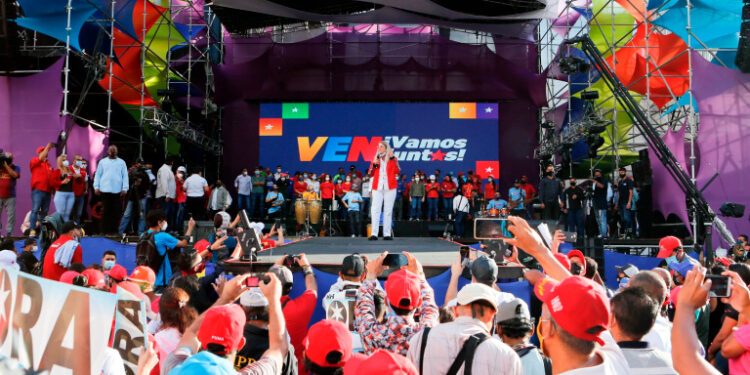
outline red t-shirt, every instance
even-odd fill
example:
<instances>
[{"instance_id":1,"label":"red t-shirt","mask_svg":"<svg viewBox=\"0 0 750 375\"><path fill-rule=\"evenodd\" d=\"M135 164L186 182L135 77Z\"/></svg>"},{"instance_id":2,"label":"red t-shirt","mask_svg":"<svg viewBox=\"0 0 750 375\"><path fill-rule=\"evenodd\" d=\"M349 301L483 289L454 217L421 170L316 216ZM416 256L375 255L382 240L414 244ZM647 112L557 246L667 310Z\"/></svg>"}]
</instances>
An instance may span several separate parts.
<instances>
[{"instance_id":1,"label":"red t-shirt","mask_svg":"<svg viewBox=\"0 0 750 375\"><path fill-rule=\"evenodd\" d=\"M485 185L484 192L484 197L489 200L490 199L494 198L494 195L496 191L495 186L493 186L493 183L488 183Z\"/></svg>"},{"instance_id":2,"label":"red t-shirt","mask_svg":"<svg viewBox=\"0 0 750 375\"><path fill-rule=\"evenodd\" d=\"M293 189L296 194L297 192L300 197L307 189L307 185L303 180L299 180L294 182Z\"/></svg>"},{"instance_id":3,"label":"red t-shirt","mask_svg":"<svg viewBox=\"0 0 750 375\"><path fill-rule=\"evenodd\" d=\"M472 197L473 187L473 185L469 183L465 183L462 187L462 192L465 197L469 199Z\"/></svg>"},{"instance_id":4,"label":"red t-shirt","mask_svg":"<svg viewBox=\"0 0 750 375\"><path fill-rule=\"evenodd\" d=\"M342 184L336 184L334 190L335 188L335 195L338 197L343 197L344 193L343 189Z\"/></svg>"},{"instance_id":5,"label":"red t-shirt","mask_svg":"<svg viewBox=\"0 0 750 375\"><path fill-rule=\"evenodd\" d=\"M281 296L282 310L285 320L291 343L295 350L295 356L297 357L300 368L300 374L304 374L303 347L303 341L307 334L309 323L317 303L317 291L307 290L294 300L287 296Z\"/></svg>"},{"instance_id":6,"label":"red t-shirt","mask_svg":"<svg viewBox=\"0 0 750 375\"><path fill-rule=\"evenodd\" d=\"M438 198L439 196L439 191L440 185L436 182L427 182L425 186L426 194L427 198Z\"/></svg>"},{"instance_id":7,"label":"red t-shirt","mask_svg":"<svg viewBox=\"0 0 750 375\"><path fill-rule=\"evenodd\" d=\"M482 185L481 180L478 176L474 175L472 178L472 182L474 191L481 195L482 191Z\"/></svg>"},{"instance_id":8,"label":"red t-shirt","mask_svg":"<svg viewBox=\"0 0 750 375\"><path fill-rule=\"evenodd\" d=\"M345 192L349 192L351 189L352 182L344 182L340 185L342 185L342 191Z\"/></svg>"},{"instance_id":9,"label":"red t-shirt","mask_svg":"<svg viewBox=\"0 0 750 375\"><path fill-rule=\"evenodd\" d=\"M454 190L456 189L456 184L451 181L443 181L441 184L443 198L453 198L455 194Z\"/></svg>"},{"instance_id":10,"label":"red t-shirt","mask_svg":"<svg viewBox=\"0 0 750 375\"><path fill-rule=\"evenodd\" d=\"M13 180L10 175L4 169L0 174L0 198L4 199L6 198L10 198L13 184Z\"/></svg>"},{"instance_id":11,"label":"red t-shirt","mask_svg":"<svg viewBox=\"0 0 750 375\"><path fill-rule=\"evenodd\" d=\"M183 189L183 183L185 182L175 175L176 192L175 201L177 203L185 203L187 197L186 193Z\"/></svg>"},{"instance_id":12,"label":"red t-shirt","mask_svg":"<svg viewBox=\"0 0 750 375\"><path fill-rule=\"evenodd\" d=\"M72 167L73 171L78 173L81 177L74 177L72 182L73 182L72 188L75 196L78 197L84 195L85 190L86 186L86 170L82 169L77 169L74 167Z\"/></svg>"},{"instance_id":13,"label":"red t-shirt","mask_svg":"<svg viewBox=\"0 0 750 375\"><path fill-rule=\"evenodd\" d=\"M321 198L324 199L332 199L333 197L334 188L334 184L329 181L325 181L320 184L320 188Z\"/></svg>"},{"instance_id":14,"label":"red t-shirt","mask_svg":"<svg viewBox=\"0 0 750 375\"><path fill-rule=\"evenodd\" d=\"M526 195L525 195L527 199L526 198L525 203L530 203L532 198L535 193L536 195L536 190L532 185L532 184L527 183L525 184L521 184L521 189L525 190Z\"/></svg>"},{"instance_id":15,"label":"red t-shirt","mask_svg":"<svg viewBox=\"0 0 750 375\"><path fill-rule=\"evenodd\" d=\"M51 191L50 180L52 172L52 168L47 160L42 161L37 157L33 157L30 162L31 180L31 188L34 189L50 193Z\"/></svg>"},{"instance_id":16,"label":"red t-shirt","mask_svg":"<svg viewBox=\"0 0 750 375\"><path fill-rule=\"evenodd\" d=\"M68 270L68 269L54 263L55 253L60 246L73 239L72 237L65 235L61 235L56 241L51 244L44 258L43 273L43 278L59 281L62 274ZM71 262L72 263L82 263L82 249L80 245L75 250Z\"/></svg>"}]
</instances>

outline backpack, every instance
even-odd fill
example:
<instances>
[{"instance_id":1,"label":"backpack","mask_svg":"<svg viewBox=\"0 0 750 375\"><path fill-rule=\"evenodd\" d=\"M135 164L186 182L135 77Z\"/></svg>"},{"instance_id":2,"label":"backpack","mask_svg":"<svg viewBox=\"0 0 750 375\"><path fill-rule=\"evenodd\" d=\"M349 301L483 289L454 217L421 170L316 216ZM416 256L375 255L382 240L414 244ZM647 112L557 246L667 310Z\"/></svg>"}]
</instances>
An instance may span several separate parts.
<instances>
[{"instance_id":1,"label":"backpack","mask_svg":"<svg viewBox=\"0 0 750 375\"><path fill-rule=\"evenodd\" d=\"M462 365L464 369L463 375L471 375L474 356L477 347L486 340L490 338L487 334L482 333L478 333L469 337L464 343L456 358L446 374L449 375L456 375ZM419 373L423 374L424 355L426 350L427 340L430 331L430 327L424 327L421 342L420 354Z\"/></svg>"},{"instance_id":2,"label":"backpack","mask_svg":"<svg viewBox=\"0 0 750 375\"><path fill-rule=\"evenodd\" d=\"M521 358L528 354L534 350L539 351L540 356L541 356L545 372L545 375L552 375L552 363L549 357L542 354L541 350L533 346L529 346L521 349L516 350L516 352L519 356Z\"/></svg>"},{"instance_id":3,"label":"backpack","mask_svg":"<svg viewBox=\"0 0 750 375\"><path fill-rule=\"evenodd\" d=\"M155 241L155 232L145 232L140 238L136 245L136 265L144 265L149 267L157 273L161 270L161 267L165 259L166 255L159 254Z\"/></svg>"}]
</instances>

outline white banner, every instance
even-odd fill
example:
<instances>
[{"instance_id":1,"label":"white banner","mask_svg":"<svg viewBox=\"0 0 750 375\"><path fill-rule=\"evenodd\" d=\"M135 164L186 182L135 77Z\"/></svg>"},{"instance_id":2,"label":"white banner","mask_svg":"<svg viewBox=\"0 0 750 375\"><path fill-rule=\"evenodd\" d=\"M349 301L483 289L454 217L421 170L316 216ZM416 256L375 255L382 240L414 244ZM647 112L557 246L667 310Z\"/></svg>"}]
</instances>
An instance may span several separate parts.
<instances>
[{"instance_id":1,"label":"white banner","mask_svg":"<svg viewBox=\"0 0 750 375\"><path fill-rule=\"evenodd\" d=\"M117 288L117 310L115 324L115 331L112 347L117 350L125 365L126 373L130 375L137 373L138 362L142 349L147 344L146 323L146 305L145 301L137 298L123 288Z\"/></svg>"},{"instance_id":2,"label":"white banner","mask_svg":"<svg viewBox=\"0 0 750 375\"><path fill-rule=\"evenodd\" d=\"M101 371L114 317L117 296L110 293L79 287L48 280L7 268L0 268L0 354L14 358L18 358L21 363L35 370L49 370L51 375L99 375Z\"/></svg>"}]
</instances>

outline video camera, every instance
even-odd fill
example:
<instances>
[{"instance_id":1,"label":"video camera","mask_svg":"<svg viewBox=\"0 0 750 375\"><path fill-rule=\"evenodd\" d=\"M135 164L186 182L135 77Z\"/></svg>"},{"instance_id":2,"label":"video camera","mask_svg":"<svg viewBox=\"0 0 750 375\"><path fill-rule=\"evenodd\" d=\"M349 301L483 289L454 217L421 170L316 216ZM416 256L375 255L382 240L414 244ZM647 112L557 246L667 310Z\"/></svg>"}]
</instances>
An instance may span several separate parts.
<instances>
[{"instance_id":1,"label":"video camera","mask_svg":"<svg viewBox=\"0 0 750 375\"><path fill-rule=\"evenodd\" d=\"M12 164L12 160L9 154L4 152L4 151L1 147L0 150L0 166L1 166L6 163L10 166Z\"/></svg>"}]
</instances>

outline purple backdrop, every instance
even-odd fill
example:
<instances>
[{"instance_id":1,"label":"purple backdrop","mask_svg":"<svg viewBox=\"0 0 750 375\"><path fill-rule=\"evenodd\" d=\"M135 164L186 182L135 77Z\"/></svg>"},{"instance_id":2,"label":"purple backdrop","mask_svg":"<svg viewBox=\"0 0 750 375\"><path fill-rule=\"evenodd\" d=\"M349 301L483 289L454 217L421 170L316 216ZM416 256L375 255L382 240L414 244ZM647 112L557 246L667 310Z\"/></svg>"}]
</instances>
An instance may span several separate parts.
<instances>
[{"instance_id":1,"label":"purple backdrop","mask_svg":"<svg viewBox=\"0 0 750 375\"><path fill-rule=\"evenodd\" d=\"M16 223L14 234L20 234L19 228L31 206L29 160L35 156L36 148L49 142L55 142L66 121L60 117L62 98L61 72L63 63L61 59L42 72L24 77L0 77L0 148L14 153L14 163L21 168L21 177L17 182ZM88 128L75 125L69 135L67 154L72 155L79 153L91 161L91 167L104 150L105 136ZM50 158L52 164L57 151L53 149ZM50 212L54 212L54 204L51 203ZM2 222L5 226L5 215Z\"/></svg>"},{"instance_id":2,"label":"purple backdrop","mask_svg":"<svg viewBox=\"0 0 750 375\"><path fill-rule=\"evenodd\" d=\"M750 155L746 142L750 137L750 75L744 74L737 70L725 68L707 61L694 51L692 57L694 73L693 90L700 109L700 124L697 142L700 152L700 167L697 178L700 189L718 172L718 178L712 182L704 192L706 198L716 211L725 200L748 205L750 178L748 167L750 163ZM728 228L734 235L750 233L750 223L747 210L743 218L724 218ZM715 238L720 238L714 230Z\"/></svg>"},{"instance_id":3,"label":"purple backdrop","mask_svg":"<svg viewBox=\"0 0 750 375\"><path fill-rule=\"evenodd\" d=\"M667 170L655 155L653 151L649 148L649 159L651 163L653 179L652 191L653 197L653 209L661 212L665 218L672 214L677 215L692 233L692 228L688 220L688 215L686 206L685 195ZM673 153L683 168L688 171L689 167L686 161L685 154L686 148L684 139L687 123L677 132L668 131L663 138L664 142Z\"/></svg>"}]
</instances>

